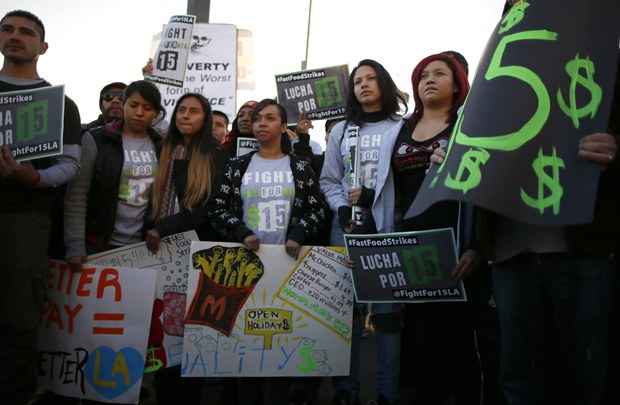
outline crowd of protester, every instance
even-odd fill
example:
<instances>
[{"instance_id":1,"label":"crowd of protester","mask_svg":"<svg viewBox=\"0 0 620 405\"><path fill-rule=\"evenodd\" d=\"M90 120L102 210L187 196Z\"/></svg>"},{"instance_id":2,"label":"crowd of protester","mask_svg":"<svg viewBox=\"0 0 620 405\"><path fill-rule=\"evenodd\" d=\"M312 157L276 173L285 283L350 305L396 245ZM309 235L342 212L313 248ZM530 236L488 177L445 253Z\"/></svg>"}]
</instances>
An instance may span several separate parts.
<instances>
[{"instance_id":1,"label":"crowd of protester","mask_svg":"<svg viewBox=\"0 0 620 405\"><path fill-rule=\"evenodd\" d=\"M415 218L405 217L420 189L430 164L442 163L458 112L469 92L467 61L458 52L448 51L423 58L412 70L413 112L387 70L377 61L365 58L350 73L345 117L326 121L327 150L323 153L309 138L313 123L302 116L296 126L288 126L286 110L273 99L244 102L231 124L226 114L212 109L203 94L186 93L177 100L167 128L161 129L162 97L157 87L146 80L104 85L99 96L100 117L91 123L81 124L77 106L68 96L65 100L62 155L18 164L6 145L0 152L0 270L3 276L0 312L0 360L4 370L0 379L0 403L25 404L35 396L37 369L36 333L43 296L48 257L66 260L74 272L79 272L88 255L143 241L151 251L158 251L161 237L195 229L200 240L239 242L254 251L264 243L281 245L288 255L296 258L302 245L344 246L344 233L369 234L451 228L458 237L459 259L451 277L464 280L470 300L460 303L354 305L350 375L331 379L334 405L360 404L361 374L370 354L360 351L361 340L369 330L376 341L376 404L401 404L403 389L413 389L413 404L618 404L612 383L619 365L615 348L607 342L618 335L610 318L614 313L615 261L620 223L618 216L616 140L620 122L620 91L616 96L608 130L582 138L578 155L602 167L593 224L579 227L547 227L527 225L454 200L437 204ZM158 403L211 403L204 385L217 385L229 393L224 403L261 404L269 391L269 404L318 404L319 378L181 379L179 366L156 372L155 389ZM0 75L0 93L50 86L37 72L38 59L47 51L43 21L27 11L10 11L0 21L0 48L5 60ZM354 188L347 130L358 126L362 153L360 186ZM265 196L258 192L266 172L276 175L281 196ZM255 137L259 150L242 156L234 156L238 137ZM262 218L256 204L278 204L278 217ZM352 206L361 209L361 221L352 222ZM68 398L55 397L55 403L76 403Z\"/></svg>"}]
</instances>

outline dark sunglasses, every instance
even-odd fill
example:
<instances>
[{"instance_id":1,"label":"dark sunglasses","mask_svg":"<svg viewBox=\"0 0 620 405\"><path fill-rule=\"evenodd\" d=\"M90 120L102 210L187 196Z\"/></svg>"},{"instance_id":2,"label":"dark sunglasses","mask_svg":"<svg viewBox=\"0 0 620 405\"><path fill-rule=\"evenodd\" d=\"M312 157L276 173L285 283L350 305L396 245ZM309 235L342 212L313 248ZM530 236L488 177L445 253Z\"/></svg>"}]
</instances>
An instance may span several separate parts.
<instances>
[{"instance_id":1,"label":"dark sunglasses","mask_svg":"<svg viewBox=\"0 0 620 405\"><path fill-rule=\"evenodd\" d=\"M123 91L111 91L105 93L102 98L104 101L109 102L116 98L120 101L122 101L123 97Z\"/></svg>"}]
</instances>

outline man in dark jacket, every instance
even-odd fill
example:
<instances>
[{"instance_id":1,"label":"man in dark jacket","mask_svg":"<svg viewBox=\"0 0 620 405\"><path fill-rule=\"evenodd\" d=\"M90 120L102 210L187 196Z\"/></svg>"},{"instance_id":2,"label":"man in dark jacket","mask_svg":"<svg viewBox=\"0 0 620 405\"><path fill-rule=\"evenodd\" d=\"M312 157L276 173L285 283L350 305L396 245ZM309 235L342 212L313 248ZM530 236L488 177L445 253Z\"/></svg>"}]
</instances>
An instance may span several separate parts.
<instances>
[{"instance_id":1,"label":"man in dark jacket","mask_svg":"<svg viewBox=\"0 0 620 405\"><path fill-rule=\"evenodd\" d=\"M122 118L122 110L123 90L127 87L125 83L119 82L112 82L103 87L100 92L99 101L99 106L101 113L97 119L87 124L83 125L83 130L90 130L104 125L113 121L120 121Z\"/></svg>"},{"instance_id":2,"label":"man in dark jacket","mask_svg":"<svg viewBox=\"0 0 620 405\"><path fill-rule=\"evenodd\" d=\"M43 158L20 164L15 161L8 146L4 145L0 150L0 270L2 274L2 292L0 296L0 361L6 369L0 375L0 397L3 404L26 404L36 389L37 333L43 300L45 275L47 271L47 251L50 227L50 209L58 188L70 181L79 172L80 150L80 119L77 107L69 98L65 98L63 138L63 154L52 158ZM7 13L0 21L0 50L5 58L0 74L0 92L16 91L51 86L48 82L40 78L37 71L38 58L46 52L45 29L40 19L29 12L18 10Z\"/></svg>"},{"instance_id":3,"label":"man in dark jacket","mask_svg":"<svg viewBox=\"0 0 620 405\"><path fill-rule=\"evenodd\" d=\"M587 225L561 227L548 227L529 225L487 212L479 215L478 233L481 237L481 246L493 263L493 286L500 324L502 356L501 361L503 390L509 404L575 403L576 404L601 404L607 367L608 316L610 308L614 261L620 229L617 186L620 179L620 173L616 156L620 114L620 81L617 80L615 98L608 133L596 133L585 136L580 142L577 156L600 166L602 171L597 192L594 219ZM517 1L508 1L506 11Z\"/></svg>"}]
</instances>

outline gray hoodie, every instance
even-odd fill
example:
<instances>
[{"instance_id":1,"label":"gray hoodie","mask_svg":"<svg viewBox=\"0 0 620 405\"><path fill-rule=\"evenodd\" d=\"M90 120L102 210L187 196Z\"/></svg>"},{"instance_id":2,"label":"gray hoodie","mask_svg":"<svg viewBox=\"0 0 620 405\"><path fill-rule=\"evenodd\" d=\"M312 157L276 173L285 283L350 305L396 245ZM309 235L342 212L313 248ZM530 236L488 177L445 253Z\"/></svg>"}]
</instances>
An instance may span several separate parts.
<instances>
[{"instance_id":1,"label":"gray hoodie","mask_svg":"<svg viewBox=\"0 0 620 405\"><path fill-rule=\"evenodd\" d=\"M399 117L394 119L387 119L377 122L366 122L360 129L359 135L362 146L362 157L360 161L362 169L362 184L367 188L375 189L375 197L371 209L378 233L384 233L393 231L394 219L394 184L391 169L391 162L392 150L404 121ZM338 209L343 206L348 206L347 195L351 187L351 164L349 156L349 147L347 139L343 139L343 135L346 131L345 122L339 122L331 131L325 155L325 161L320 178L320 186L331 209L335 214L334 227L340 228L337 217Z\"/></svg>"}]
</instances>

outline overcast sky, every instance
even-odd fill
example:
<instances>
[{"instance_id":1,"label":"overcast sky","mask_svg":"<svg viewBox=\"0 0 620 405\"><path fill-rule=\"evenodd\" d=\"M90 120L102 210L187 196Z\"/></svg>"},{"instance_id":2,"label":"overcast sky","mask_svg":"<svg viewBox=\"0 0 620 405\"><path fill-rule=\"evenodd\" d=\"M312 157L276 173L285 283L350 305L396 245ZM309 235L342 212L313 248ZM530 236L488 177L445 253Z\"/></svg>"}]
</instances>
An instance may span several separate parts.
<instances>
[{"instance_id":1,"label":"overcast sky","mask_svg":"<svg viewBox=\"0 0 620 405\"><path fill-rule=\"evenodd\" d=\"M410 74L416 63L429 54L451 49L458 50L466 56L471 66L470 81L492 29L499 19L504 0L313 0L308 68L317 68L348 63L351 69L360 59L370 58L378 60L386 67L402 90L411 93ZM153 35L159 32L171 15L186 13L186 0L2 0L2 14L13 9L25 9L38 15L45 23L49 52L40 59L39 74L54 84L66 84L66 93L78 103L83 123L95 119L98 114L98 94L102 86L111 81L131 81L141 78L141 68L149 56ZM211 0L211 22L234 24L237 28L251 30L254 36L256 85L255 91L238 91L237 106L249 99L259 99L276 96L274 75L299 70L304 57L309 0ZM323 144L321 130L312 135Z\"/></svg>"}]
</instances>

